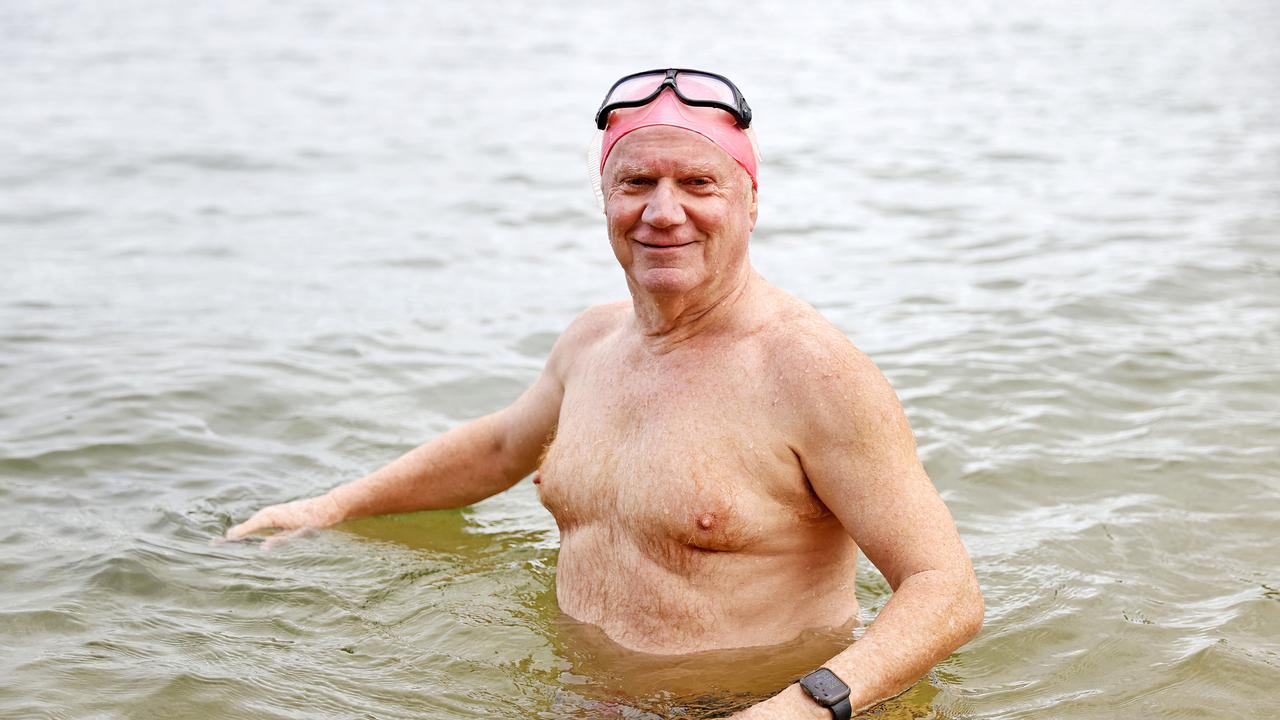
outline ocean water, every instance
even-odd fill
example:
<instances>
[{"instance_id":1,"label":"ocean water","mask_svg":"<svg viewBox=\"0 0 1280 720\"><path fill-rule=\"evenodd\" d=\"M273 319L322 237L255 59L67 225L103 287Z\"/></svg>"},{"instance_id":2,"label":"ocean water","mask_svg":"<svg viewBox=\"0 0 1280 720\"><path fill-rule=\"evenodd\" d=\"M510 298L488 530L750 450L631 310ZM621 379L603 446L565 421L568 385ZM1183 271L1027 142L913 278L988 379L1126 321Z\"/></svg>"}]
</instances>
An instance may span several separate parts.
<instances>
[{"instance_id":1,"label":"ocean water","mask_svg":"<svg viewBox=\"0 0 1280 720\"><path fill-rule=\"evenodd\" d=\"M809 636L786 648L661 660L622 653L555 609L556 528L527 482L470 509L363 520L274 547L210 542L261 505L311 495L371 470L432 435L508 403L535 377L556 334L585 306L626 297L584 171L594 112L607 85L626 71L676 65L713 69L734 77L752 103L764 158L753 261L767 278L816 306L877 361L903 397L928 471L955 514L988 598L985 630L904 695L869 713L877 718L1274 718L1280 713L1280 5L1262 0L785 3L193 3L6 0L0 9L0 718L467 718L712 717L770 694L840 638ZM868 621L889 597L885 581L868 567L858 586Z\"/></svg>"}]
</instances>

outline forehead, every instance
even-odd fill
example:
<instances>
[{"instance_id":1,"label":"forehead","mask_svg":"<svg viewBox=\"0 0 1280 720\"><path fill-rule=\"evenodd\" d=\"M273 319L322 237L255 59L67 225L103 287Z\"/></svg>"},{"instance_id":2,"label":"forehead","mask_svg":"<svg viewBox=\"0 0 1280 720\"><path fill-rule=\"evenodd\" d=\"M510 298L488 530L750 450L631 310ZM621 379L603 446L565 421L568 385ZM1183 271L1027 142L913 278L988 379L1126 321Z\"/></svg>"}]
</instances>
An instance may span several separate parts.
<instances>
[{"instance_id":1,"label":"forehead","mask_svg":"<svg viewBox=\"0 0 1280 720\"><path fill-rule=\"evenodd\" d=\"M730 172L739 166L728 153L705 137L693 131L670 126L651 126L638 129L622 137L614 146L609 155L605 170L606 176L623 168L634 168L652 171L685 171L693 169L709 172Z\"/></svg>"}]
</instances>

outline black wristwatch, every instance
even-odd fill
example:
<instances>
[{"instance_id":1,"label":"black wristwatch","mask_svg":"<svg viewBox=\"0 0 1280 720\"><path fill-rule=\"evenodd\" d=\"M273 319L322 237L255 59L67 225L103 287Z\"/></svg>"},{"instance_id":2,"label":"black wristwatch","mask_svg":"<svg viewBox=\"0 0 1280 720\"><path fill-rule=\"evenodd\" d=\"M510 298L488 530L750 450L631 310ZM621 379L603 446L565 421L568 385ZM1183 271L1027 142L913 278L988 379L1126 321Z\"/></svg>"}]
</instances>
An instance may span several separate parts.
<instances>
[{"instance_id":1,"label":"black wristwatch","mask_svg":"<svg viewBox=\"0 0 1280 720\"><path fill-rule=\"evenodd\" d=\"M849 720L852 713L851 704L849 700L850 688L831 671L826 668L819 668L800 679L799 684L811 698L820 705L829 709L835 720Z\"/></svg>"}]
</instances>

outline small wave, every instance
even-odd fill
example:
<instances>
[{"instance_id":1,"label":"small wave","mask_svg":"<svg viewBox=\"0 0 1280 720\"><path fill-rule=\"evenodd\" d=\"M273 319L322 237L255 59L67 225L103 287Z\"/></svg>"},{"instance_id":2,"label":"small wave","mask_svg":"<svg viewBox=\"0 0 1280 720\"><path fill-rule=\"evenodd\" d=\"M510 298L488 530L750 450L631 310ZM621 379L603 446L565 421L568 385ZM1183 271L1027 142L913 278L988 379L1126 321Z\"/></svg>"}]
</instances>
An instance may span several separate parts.
<instances>
[{"instance_id":1,"label":"small wave","mask_svg":"<svg viewBox=\"0 0 1280 720\"><path fill-rule=\"evenodd\" d=\"M11 226L17 228L27 228L72 223L82 221L95 216L95 211L85 208L49 208L51 209L31 210L24 212L6 212L0 213L0 226Z\"/></svg>"},{"instance_id":2,"label":"small wave","mask_svg":"<svg viewBox=\"0 0 1280 720\"><path fill-rule=\"evenodd\" d=\"M189 152L158 155L149 158L146 164L150 166L171 166L202 171L238 173L260 173L285 171L295 169L287 165L232 152Z\"/></svg>"}]
</instances>

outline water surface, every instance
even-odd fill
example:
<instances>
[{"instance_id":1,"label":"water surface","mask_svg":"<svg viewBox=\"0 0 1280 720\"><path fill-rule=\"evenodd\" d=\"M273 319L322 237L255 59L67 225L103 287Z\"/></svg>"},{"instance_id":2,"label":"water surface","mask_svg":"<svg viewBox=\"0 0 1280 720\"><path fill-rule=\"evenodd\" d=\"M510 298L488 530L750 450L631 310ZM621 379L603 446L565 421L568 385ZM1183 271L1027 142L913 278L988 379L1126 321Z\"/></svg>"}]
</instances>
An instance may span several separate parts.
<instances>
[{"instance_id":1,"label":"water surface","mask_svg":"<svg viewBox=\"0 0 1280 720\"><path fill-rule=\"evenodd\" d=\"M665 661L624 654L558 614L554 597L556 528L527 482L471 509L359 521L266 551L259 545L210 545L210 540L263 504L311 495L370 470L432 435L508 403L535 377L558 331L585 306L626 296L585 181L584 156L600 94L621 73L673 64L707 68L735 77L753 104L765 160L753 261L769 279L815 305L879 363L904 399L928 470L954 512L988 596L985 631L876 718L1270 718L1280 713L1280 454L1280 42L1277 6L1258 1L767 4L274 3L10 2L0 11L0 543L0 717L438 718L707 716L768 694L841 638L811 636L787 648ZM884 580L868 567L858 587L869 620L889 597Z\"/></svg>"}]
</instances>

